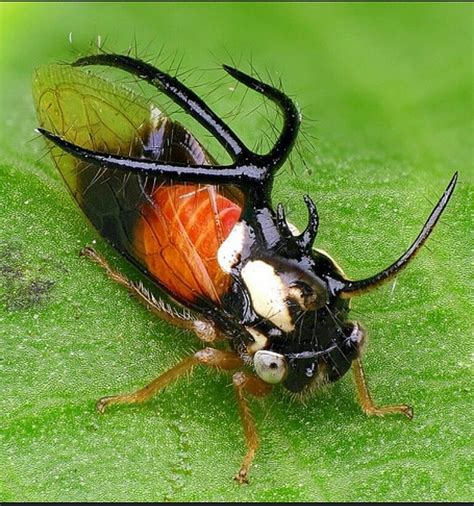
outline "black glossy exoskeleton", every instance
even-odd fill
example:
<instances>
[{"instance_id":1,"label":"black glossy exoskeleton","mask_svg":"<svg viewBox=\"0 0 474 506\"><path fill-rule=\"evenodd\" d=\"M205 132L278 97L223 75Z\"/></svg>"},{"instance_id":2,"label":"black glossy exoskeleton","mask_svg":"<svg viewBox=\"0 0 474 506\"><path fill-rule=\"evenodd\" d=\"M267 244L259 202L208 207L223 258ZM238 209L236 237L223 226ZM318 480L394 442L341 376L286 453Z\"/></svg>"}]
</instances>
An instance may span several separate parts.
<instances>
[{"instance_id":1,"label":"black glossy exoskeleton","mask_svg":"<svg viewBox=\"0 0 474 506\"><path fill-rule=\"evenodd\" d=\"M376 407L368 392L360 358L365 332L361 324L348 320L350 298L368 292L390 279L405 267L426 241L453 193L457 178L456 173L411 247L395 262L377 275L358 281L350 281L326 253L313 247L319 225L316 207L309 196L304 197L309 217L308 225L301 233L287 222L282 204L273 209L271 195L274 176L290 154L300 126L300 114L291 100L280 91L226 65L223 69L243 84L277 103L284 117L284 128L268 155L251 153L233 131L197 96L176 79L146 63L126 56L108 54L81 58L70 66L52 66L37 70L34 92L42 133L54 146L52 156L71 192L96 229L157 286L157 294L117 273L94 249L86 248L83 253L105 268L108 274L140 299L161 317L181 328L192 330L209 346L187 358L142 389L132 394L102 398L97 405L100 413L110 404L142 402L198 364L235 371L233 379L248 449L236 479L244 483L259 441L245 395L265 396L276 383L295 393L304 393L327 382L337 381L352 367L361 406L368 415L400 413L412 418L412 409L406 405ZM81 70L87 65L113 66L140 77L163 92L212 133L232 157L232 165L219 166L190 133L146 101ZM173 307L158 298L161 289L177 303Z\"/></svg>"}]
</instances>

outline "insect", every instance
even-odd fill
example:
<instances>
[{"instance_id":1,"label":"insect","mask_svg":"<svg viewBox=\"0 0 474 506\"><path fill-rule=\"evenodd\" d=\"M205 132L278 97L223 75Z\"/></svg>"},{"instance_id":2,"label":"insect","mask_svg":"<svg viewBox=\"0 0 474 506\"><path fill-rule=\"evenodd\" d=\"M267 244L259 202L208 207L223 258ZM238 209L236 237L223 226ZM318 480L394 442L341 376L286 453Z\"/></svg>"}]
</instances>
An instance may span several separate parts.
<instances>
[{"instance_id":1,"label":"insect","mask_svg":"<svg viewBox=\"0 0 474 506\"><path fill-rule=\"evenodd\" d=\"M313 247L319 223L316 207L310 196L303 196L308 210L308 225L299 233L286 219L283 205L272 206L272 187L275 173L284 164L296 140L301 117L293 101L279 90L227 65L223 69L239 82L276 103L285 120L277 141L266 155L252 153L226 123L178 79L138 59L112 53L82 57L70 65L53 65L40 68L35 75L34 96L40 124L38 129L51 146L52 157L72 195L99 233L151 281L157 290L149 290L113 269L104 257L89 247L81 252L106 270L109 276L133 294L164 320L195 333L203 344L202 348L136 392L100 398L97 407L101 414L113 404L142 403L198 365L233 372L232 380L245 436L247 450L235 480L247 483L249 468L258 446L257 430L248 405L248 396L263 397L277 384L294 393L306 393L326 383L335 382L352 369L360 405L367 415L401 414L412 419L413 409L406 404L379 406L374 403L368 389L361 360L366 333L362 324L349 319L350 299L368 292L394 278L414 257L434 229L455 188L458 174L454 175L413 244L391 266L363 280L350 280L327 253ZM188 130L141 97L87 72L83 67L94 65L119 68L158 88L209 131L233 158L229 165L219 165Z\"/></svg>"}]
</instances>

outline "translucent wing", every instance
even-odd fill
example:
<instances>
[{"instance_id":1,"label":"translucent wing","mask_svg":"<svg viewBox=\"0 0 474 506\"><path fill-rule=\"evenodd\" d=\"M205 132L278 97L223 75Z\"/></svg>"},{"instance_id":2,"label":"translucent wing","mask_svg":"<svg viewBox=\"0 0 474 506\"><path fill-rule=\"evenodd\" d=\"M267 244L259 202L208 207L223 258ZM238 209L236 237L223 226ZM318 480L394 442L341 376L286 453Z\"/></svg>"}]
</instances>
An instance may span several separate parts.
<instances>
[{"instance_id":1,"label":"translucent wing","mask_svg":"<svg viewBox=\"0 0 474 506\"><path fill-rule=\"evenodd\" d=\"M216 260L217 250L240 216L242 195L235 189L221 189L211 185L179 184L139 175L112 171L93 164L81 162L53 146L50 155L75 199L94 226L112 245L175 299L191 308L201 310L218 303L221 295L228 289L230 281L227 274L221 271ZM49 65L38 69L35 73L33 91L40 126L74 143L99 152L125 155L135 158L145 157L156 160L194 164L210 164L213 160L195 138L180 124L172 121L146 100L126 88L102 79L81 69L63 65Z\"/></svg>"}]
</instances>

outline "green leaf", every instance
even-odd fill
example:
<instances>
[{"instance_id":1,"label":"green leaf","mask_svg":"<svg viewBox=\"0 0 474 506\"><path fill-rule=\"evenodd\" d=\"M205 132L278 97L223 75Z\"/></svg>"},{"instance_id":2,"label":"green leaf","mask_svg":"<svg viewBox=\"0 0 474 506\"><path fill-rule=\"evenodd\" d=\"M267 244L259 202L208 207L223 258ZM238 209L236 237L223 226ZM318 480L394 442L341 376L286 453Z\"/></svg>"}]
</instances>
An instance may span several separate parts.
<instances>
[{"instance_id":1,"label":"green leaf","mask_svg":"<svg viewBox=\"0 0 474 506\"><path fill-rule=\"evenodd\" d=\"M472 4L198 4L108 4L13 4L1 6L0 155L0 264L1 410L0 501L466 501L472 498L471 478L472 462L471 424L472 280L469 274L473 192L472 187ZM37 127L31 95L32 69L47 63L73 60L98 34L113 51L124 51L138 39L140 56L154 58L165 43L162 66L176 69L183 54L182 69L207 69L225 61L249 70L248 59L264 79L280 80L304 110L304 133L318 138L313 151L303 141L301 149L310 174L298 156L293 157L294 170L283 170L275 185L275 202L284 202L295 225L303 226L307 217L301 195L308 193L317 201L321 223L317 246L326 249L352 278L370 275L397 258L418 232L455 170L460 171L460 183L435 233L413 264L391 284L353 302L353 318L362 322L371 336L364 358L372 394L378 403L407 402L415 407L414 422L396 417L369 419L358 408L350 376L301 405L277 389L269 398L251 403L262 441L246 487L232 482L246 448L228 375L199 370L142 406L115 407L102 417L93 408L99 396L137 389L201 345L194 339L159 321L77 252L92 241L118 269L135 277L134 272L89 226L74 204L33 129ZM216 83L222 72L193 70L184 78L222 114L232 112L231 125L250 146L263 137L265 114L274 122L274 112L262 108L252 112L252 96L239 107L241 93L231 93L232 79Z\"/></svg>"}]
</instances>

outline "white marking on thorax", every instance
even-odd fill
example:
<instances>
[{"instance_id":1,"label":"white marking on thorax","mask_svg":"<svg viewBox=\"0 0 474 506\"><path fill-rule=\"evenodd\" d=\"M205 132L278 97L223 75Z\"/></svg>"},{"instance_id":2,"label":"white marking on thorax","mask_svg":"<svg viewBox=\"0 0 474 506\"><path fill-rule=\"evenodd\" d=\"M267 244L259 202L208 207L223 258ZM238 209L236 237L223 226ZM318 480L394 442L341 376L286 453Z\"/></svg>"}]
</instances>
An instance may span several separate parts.
<instances>
[{"instance_id":1,"label":"white marking on thorax","mask_svg":"<svg viewBox=\"0 0 474 506\"><path fill-rule=\"evenodd\" d=\"M268 343L268 338L264 334L257 330L251 327L245 327L247 331L251 334L255 341L254 343L250 344L247 348L248 353L253 354L260 350L265 348Z\"/></svg>"},{"instance_id":2,"label":"white marking on thorax","mask_svg":"<svg viewBox=\"0 0 474 506\"><path fill-rule=\"evenodd\" d=\"M239 221L233 227L229 235L219 248L217 254L217 258L219 265L224 272L230 273L233 268L248 257L250 254L250 248L253 241L253 231L245 222Z\"/></svg>"},{"instance_id":3,"label":"white marking on thorax","mask_svg":"<svg viewBox=\"0 0 474 506\"><path fill-rule=\"evenodd\" d=\"M289 332L295 329L286 301L287 293L287 287L272 266L261 260L249 261L242 269L242 277L251 296L253 307L257 314L269 320L275 325L285 332Z\"/></svg>"}]
</instances>

